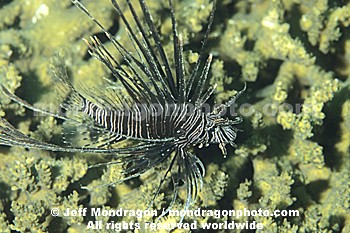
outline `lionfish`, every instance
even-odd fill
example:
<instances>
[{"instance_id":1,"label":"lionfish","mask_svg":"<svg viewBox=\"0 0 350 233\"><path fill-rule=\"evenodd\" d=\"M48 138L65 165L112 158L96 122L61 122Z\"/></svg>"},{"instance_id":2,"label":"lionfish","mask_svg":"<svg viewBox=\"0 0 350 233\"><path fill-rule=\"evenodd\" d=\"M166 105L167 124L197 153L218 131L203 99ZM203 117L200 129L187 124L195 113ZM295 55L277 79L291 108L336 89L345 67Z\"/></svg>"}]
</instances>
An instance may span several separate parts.
<instances>
[{"instance_id":1,"label":"lionfish","mask_svg":"<svg viewBox=\"0 0 350 233\"><path fill-rule=\"evenodd\" d=\"M84 146L62 145L41 141L30 137L20 132L7 121L1 117L0 132L0 144L8 146L19 146L61 152L100 153L115 156L116 161L93 165L89 167L119 163L123 165L123 179L107 185L114 185L138 176L152 168L165 163L169 164L163 175L153 199L158 195L165 179L170 176L172 181L173 193L168 209L175 203L180 186L184 186L187 194L184 206L186 210L194 203L202 187L205 170L204 166L200 159L187 148L191 146L203 147L213 143L218 145L222 152L226 157L226 145L236 146L234 142L239 131L234 125L241 123L241 117L236 117L232 120L223 116L225 112L245 90L246 86L227 102L216 106L210 111L203 111L203 106L214 93L216 85L206 88L213 55L209 54L205 62L204 51L213 22L216 0L214 0L198 57L190 74L185 73L184 63L183 42L182 36L178 33L173 4L172 0L168 0L172 25L173 55L174 67L171 67L170 62L161 41L160 36L145 0L138 0L141 13L137 13L136 8L130 0L125 0L134 22L129 21L116 0L111 1L118 15L125 26L127 33L136 52L130 52L97 20L90 13L78 0L71 1L76 6L98 25L121 56L122 61L118 61L97 37L91 37L90 41L84 39L88 47L89 52L92 57L102 62L125 90L128 96L127 101L116 91L108 88L109 94L104 96L102 92L96 97L80 91L72 84L62 61L55 59L53 73L62 92L65 96L61 106L66 112L59 114L43 110L35 107L10 92L5 86L1 85L3 92L14 101L23 106L36 112L49 115L72 124L84 125L89 133L97 133L99 139L103 139ZM134 146L126 147L118 146L118 142L132 141ZM68 111L76 112L79 117L72 114L64 114ZM81 115L91 120L80 120Z\"/></svg>"}]
</instances>

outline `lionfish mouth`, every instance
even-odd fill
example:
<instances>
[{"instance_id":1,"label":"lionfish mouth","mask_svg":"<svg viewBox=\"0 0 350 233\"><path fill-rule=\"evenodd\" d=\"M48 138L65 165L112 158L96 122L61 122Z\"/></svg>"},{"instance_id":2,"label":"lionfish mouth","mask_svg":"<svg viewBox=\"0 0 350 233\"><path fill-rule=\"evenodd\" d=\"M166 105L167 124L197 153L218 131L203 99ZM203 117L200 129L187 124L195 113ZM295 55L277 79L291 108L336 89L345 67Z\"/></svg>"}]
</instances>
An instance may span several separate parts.
<instances>
[{"instance_id":1,"label":"lionfish mouth","mask_svg":"<svg viewBox=\"0 0 350 233\"><path fill-rule=\"evenodd\" d=\"M53 58L53 71L62 101L61 108L65 109L65 114L58 114L36 108L13 94L6 87L1 86L3 92L15 102L31 110L60 119L71 126L79 127L83 126L86 132L95 136L89 144L77 144L73 141L69 144L64 146L35 139L23 134L2 118L0 124L0 144L5 145L64 152L97 153L113 155L114 161L92 165L90 167L108 166L112 164L123 164L123 179L105 185L114 185L140 175L151 168L167 165L154 196L152 203L159 193L164 182L171 178L173 193L167 208L160 217L166 215L176 202L180 185L183 184L187 193L183 206L186 210L194 204L202 188L205 169L203 164L196 155L189 152L188 145L207 145L211 143L217 144L226 156L226 144L234 145L237 129L233 127L216 128L222 125L230 125L231 121L218 117L215 122L211 122L210 116L202 111L202 107L215 90L214 86L207 86L213 55L205 56L204 51L213 22L216 0L213 0L210 14L197 61L189 74L184 71L183 38L178 32L173 3L169 0L170 14L172 25L173 55L166 53L149 9L145 0L139 0L137 7L129 0L125 0L133 20L129 20L116 0L112 0L112 4L125 27L130 41L136 52L131 52L122 44L77 0L71 2L98 25L121 58L117 60L102 42L96 36L84 40L88 47L90 55L104 64L123 88L124 94L113 88L107 89L108 94L104 91L92 91L87 88L78 88L71 83L62 58L58 56ZM245 89L231 99L223 108L228 108ZM124 147L125 142L131 142L129 147ZM170 60L174 62L174 68L170 64Z\"/></svg>"}]
</instances>

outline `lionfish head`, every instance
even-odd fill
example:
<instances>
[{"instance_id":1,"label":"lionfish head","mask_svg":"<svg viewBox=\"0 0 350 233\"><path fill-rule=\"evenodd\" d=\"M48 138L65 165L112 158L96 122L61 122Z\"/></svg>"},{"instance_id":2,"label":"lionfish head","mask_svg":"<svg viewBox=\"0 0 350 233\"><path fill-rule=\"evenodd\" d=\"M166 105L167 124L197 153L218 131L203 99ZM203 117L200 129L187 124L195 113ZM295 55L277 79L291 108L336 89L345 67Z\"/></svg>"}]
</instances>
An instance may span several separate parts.
<instances>
[{"instance_id":1,"label":"lionfish head","mask_svg":"<svg viewBox=\"0 0 350 233\"><path fill-rule=\"evenodd\" d=\"M207 143L211 143L218 144L225 158L227 154L226 147L227 143L228 144L236 148L236 144L234 142L237 136L237 132L241 130L233 126L242 122L242 118L239 116L237 116L232 120L224 116L230 108L246 89L246 83L244 83L244 87L235 95L228 101L224 104L216 105L211 112L206 115L206 133L207 137L206 139Z\"/></svg>"},{"instance_id":2,"label":"lionfish head","mask_svg":"<svg viewBox=\"0 0 350 233\"><path fill-rule=\"evenodd\" d=\"M224 116L227 109L227 104L222 104L215 107L212 112L208 113L206 117L207 121L206 122L206 127L205 129L207 133L208 137L207 141L210 143L218 144L223 154L226 158L227 153L226 149L226 145L228 144L236 148L236 144L234 142L237 136L237 131L240 130L233 126L242 122L242 118L238 116L233 120L232 120Z\"/></svg>"}]
</instances>

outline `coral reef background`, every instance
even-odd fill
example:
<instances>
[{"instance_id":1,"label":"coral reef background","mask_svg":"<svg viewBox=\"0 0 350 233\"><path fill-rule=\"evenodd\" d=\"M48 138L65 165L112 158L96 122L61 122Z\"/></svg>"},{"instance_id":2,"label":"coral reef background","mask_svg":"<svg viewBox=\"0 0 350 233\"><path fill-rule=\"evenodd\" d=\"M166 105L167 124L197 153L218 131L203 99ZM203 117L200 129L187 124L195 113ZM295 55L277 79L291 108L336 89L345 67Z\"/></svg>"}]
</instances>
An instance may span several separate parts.
<instances>
[{"instance_id":1,"label":"coral reef background","mask_svg":"<svg viewBox=\"0 0 350 233\"><path fill-rule=\"evenodd\" d=\"M244 123L237 126L244 131L239 134L236 149L230 148L227 158L223 158L215 144L207 149L193 149L206 166L205 185L195 208L222 209L295 209L300 211L300 217L249 217L234 220L239 222L254 221L263 222L265 232L350 232L350 40L350 1L304 0L253 0L247 1L219 0L214 23L206 51L215 54L211 72L211 84L218 83L214 101L218 103L226 100L242 87L242 82L247 82L248 89L239 101L241 113L244 117ZM84 232L89 218L77 217L52 217L49 210L55 206L60 209L86 207L146 209L161 178L162 168L151 170L139 178L111 187L101 185L117 181L120 176L120 166L110 166L104 169L88 169L88 165L114 158L103 158L99 155L85 154L66 154L14 147L0 147L0 232ZM73 82L102 89L110 75L105 67L97 61L89 58L86 44L80 39L95 35L104 38L101 30L69 1L39 0L6 0L0 2L0 82L22 98L37 106L53 109L59 105L50 68L50 58L62 48L66 51L65 62ZM183 35L186 51L186 70L195 62L211 8L210 0L174 0L179 29ZM58 142L63 129L61 123L51 117L39 116L11 101L0 92L0 114L23 132L39 139ZM83 0L82 2L99 21L120 39L121 43L133 50L132 45L110 1ZM148 1L155 21L161 32L167 54L171 53L171 22L167 1ZM155 201L154 208L160 209L168 198L166 189ZM199 222L221 222L229 219L198 218ZM115 221L152 221L152 219L121 218ZM180 220L175 217L167 217L160 220L170 222ZM112 44L104 41L107 47L112 49ZM81 189L84 184L91 189ZM187 216L184 221L193 221ZM119 3L125 8L124 0ZM175 204L181 206L180 200Z\"/></svg>"}]
</instances>

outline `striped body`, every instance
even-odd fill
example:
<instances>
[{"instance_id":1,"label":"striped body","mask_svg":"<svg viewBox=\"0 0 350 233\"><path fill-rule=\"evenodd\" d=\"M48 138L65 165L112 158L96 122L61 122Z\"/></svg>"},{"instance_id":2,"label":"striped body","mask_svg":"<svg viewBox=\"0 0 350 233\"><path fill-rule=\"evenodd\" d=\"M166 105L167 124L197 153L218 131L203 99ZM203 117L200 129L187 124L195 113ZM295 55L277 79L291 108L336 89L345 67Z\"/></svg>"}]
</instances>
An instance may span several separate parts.
<instances>
[{"instance_id":1,"label":"striped body","mask_svg":"<svg viewBox=\"0 0 350 233\"><path fill-rule=\"evenodd\" d=\"M178 144L185 146L189 144L196 144L205 132L204 130L206 123L206 116L201 110L190 108L190 104L164 104L164 106L144 105L135 105L134 107L127 109L112 110L100 108L93 103L85 99L84 98L82 111L91 117L96 122L112 133L121 137L137 139L150 140L158 139L158 140L174 138Z\"/></svg>"}]
</instances>

